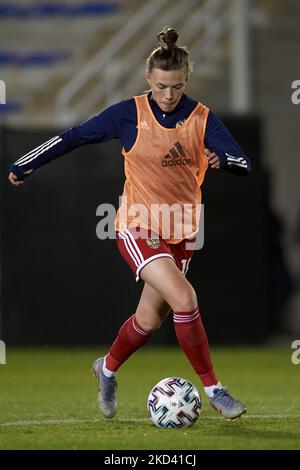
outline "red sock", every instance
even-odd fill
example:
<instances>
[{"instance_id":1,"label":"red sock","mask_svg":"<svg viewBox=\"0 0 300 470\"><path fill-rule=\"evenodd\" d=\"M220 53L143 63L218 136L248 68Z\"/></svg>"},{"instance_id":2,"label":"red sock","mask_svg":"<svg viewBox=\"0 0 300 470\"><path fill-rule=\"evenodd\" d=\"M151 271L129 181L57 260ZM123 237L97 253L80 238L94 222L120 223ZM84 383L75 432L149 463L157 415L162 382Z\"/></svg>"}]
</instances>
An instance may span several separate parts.
<instances>
[{"instance_id":1,"label":"red sock","mask_svg":"<svg viewBox=\"0 0 300 470\"><path fill-rule=\"evenodd\" d=\"M106 366L109 370L113 371L117 371L121 364L123 364L128 358L133 353L146 343L151 336L151 333L146 332L138 325L134 314L124 323L120 329L117 337L110 349L108 354L106 357Z\"/></svg>"},{"instance_id":2,"label":"red sock","mask_svg":"<svg viewBox=\"0 0 300 470\"><path fill-rule=\"evenodd\" d=\"M189 360L198 376L201 380L204 387L205 387L217 384L218 380L215 374L211 360L209 346L206 334L197 307L197 309L191 312L174 312L174 322L176 334L179 344Z\"/></svg>"}]
</instances>

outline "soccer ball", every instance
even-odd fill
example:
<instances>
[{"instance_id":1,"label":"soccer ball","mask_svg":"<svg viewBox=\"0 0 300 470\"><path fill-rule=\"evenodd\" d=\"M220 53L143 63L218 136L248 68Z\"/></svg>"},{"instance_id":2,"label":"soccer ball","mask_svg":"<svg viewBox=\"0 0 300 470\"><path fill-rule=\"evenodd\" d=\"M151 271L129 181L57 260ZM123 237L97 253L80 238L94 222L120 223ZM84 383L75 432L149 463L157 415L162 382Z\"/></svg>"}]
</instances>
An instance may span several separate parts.
<instances>
[{"instance_id":1,"label":"soccer ball","mask_svg":"<svg viewBox=\"0 0 300 470\"><path fill-rule=\"evenodd\" d=\"M151 419L155 425L161 428L186 428L192 426L198 418L200 414L202 406L201 398L197 389L192 383L185 379L176 377L170 377L162 380L153 387L149 394L147 402L147 408Z\"/></svg>"}]
</instances>

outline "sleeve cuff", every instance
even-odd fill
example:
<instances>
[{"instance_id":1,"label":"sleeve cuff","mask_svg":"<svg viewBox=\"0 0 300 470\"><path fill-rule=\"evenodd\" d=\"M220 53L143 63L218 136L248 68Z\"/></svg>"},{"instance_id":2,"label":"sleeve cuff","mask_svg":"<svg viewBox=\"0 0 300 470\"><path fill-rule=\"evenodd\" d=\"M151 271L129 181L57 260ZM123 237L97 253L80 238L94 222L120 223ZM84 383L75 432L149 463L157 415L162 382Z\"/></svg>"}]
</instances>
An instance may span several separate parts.
<instances>
[{"instance_id":1,"label":"sleeve cuff","mask_svg":"<svg viewBox=\"0 0 300 470\"><path fill-rule=\"evenodd\" d=\"M19 167L16 165L12 164L9 168L9 171L13 173L17 176L18 180L23 180L24 178L24 170Z\"/></svg>"}]
</instances>

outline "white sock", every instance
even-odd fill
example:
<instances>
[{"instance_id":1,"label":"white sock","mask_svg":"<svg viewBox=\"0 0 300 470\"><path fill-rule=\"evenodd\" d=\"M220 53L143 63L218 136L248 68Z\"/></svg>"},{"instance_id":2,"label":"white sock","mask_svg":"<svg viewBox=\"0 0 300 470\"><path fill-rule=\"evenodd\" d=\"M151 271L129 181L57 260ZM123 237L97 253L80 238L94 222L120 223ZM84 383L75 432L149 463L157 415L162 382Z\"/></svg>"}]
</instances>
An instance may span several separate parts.
<instances>
[{"instance_id":1,"label":"white sock","mask_svg":"<svg viewBox=\"0 0 300 470\"><path fill-rule=\"evenodd\" d=\"M105 376L109 378L114 376L114 372L108 369L107 370L106 363L106 356L104 359L102 370Z\"/></svg>"},{"instance_id":2,"label":"white sock","mask_svg":"<svg viewBox=\"0 0 300 470\"><path fill-rule=\"evenodd\" d=\"M209 398L212 398L214 396L213 391L214 389L219 388L219 389L223 388L221 383L219 382L216 384L211 386L205 387L204 386L204 390L206 394Z\"/></svg>"}]
</instances>

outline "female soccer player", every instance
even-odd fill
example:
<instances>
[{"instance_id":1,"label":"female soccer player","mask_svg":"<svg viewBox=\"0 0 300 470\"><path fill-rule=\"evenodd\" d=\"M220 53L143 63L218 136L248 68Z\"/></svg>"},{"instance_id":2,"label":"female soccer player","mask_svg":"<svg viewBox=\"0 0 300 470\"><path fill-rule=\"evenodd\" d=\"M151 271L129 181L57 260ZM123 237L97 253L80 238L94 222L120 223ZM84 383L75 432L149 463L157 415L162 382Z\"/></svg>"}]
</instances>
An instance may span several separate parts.
<instances>
[{"instance_id":1,"label":"female soccer player","mask_svg":"<svg viewBox=\"0 0 300 470\"><path fill-rule=\"evenodd\" d=\"M104 415L109 419L115 415L117 407L115 373L128 357L146 343L160 327L170 310L172 311L177 339L203 385L211 405L227 419L234 419L246 412L245 406L229 394L217 378L211 360L208 341L199 313L197 296L192 286L185 277L193 252L191 245L199 228L198 208L201 201L200 187L208 167L216 169L223 168L236 174L246 174L250 172L250 161L220 121L207 107L183 94L191 72L188 49L176 45L178 34L174 29L165 27L158 35L158 44L146 61L146 78L151 90L147 93L111 106L93 118L60 134L18 159L10 168L9 180L15 185L22 184L24 178L42 165L82 145L118 138L122 143L126 178L121 206L116 217L116 236L119 249L123 257L133 271L137 281L142 279L145 285L135 313L122 325L114 342L105 357L97 359L91 367L99 383L98 404ZM172 217L162 217L155 209L162 206Z\"/></svg>"}]
</instances>

